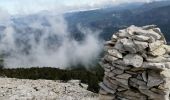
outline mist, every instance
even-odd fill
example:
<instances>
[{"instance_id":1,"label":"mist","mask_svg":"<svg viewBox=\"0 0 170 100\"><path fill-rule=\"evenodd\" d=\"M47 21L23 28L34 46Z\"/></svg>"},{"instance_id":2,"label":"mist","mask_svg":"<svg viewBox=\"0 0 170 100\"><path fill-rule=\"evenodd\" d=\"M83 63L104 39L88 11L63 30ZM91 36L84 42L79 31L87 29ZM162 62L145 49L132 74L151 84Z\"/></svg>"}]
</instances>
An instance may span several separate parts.
<instances>
[{"instance_id":1,"label":"mist","mask_svg":"<svg viewBox=\"0 0 170 100\"><path fill-rule=\"evenodd\" d=\"M8 17L4 17L0 18L0 21L5 19L7 23L5 23L1 25L2 29L0 31L0 56L1 54L4 60L4 64L5 68L18 68L23 67L21 68L40 67L51 67L64 68L72 66L80 65L88 66L94 63L99 56L101 52L102 48L102 44L103 42L99 37L101 30L97 30L93 31L89 28L87 27L83 27L80 25L77 26L79 30L83 35L83 39L80 41L76 40L71 34L68 30L68 28L67 21L64 19L63 14L58 14L54 15L48 14L50 15L39 15L33 20L29 19L29 17L26 16L22 18L17 19L18 22L9 16ZM6 16L9 14L4 14L4 16ZM30 20L25 20L24 18L25 18Z\"/></svg>"}]
</instances>

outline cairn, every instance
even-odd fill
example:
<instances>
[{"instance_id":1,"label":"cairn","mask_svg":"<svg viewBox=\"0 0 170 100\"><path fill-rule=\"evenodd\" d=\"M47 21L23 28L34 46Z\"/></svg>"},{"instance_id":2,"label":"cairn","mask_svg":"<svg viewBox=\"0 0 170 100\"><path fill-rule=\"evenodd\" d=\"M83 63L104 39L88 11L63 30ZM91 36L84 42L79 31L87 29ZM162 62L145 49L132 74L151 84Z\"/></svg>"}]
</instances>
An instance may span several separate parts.
<instances>
[{"instance_id":1,"label":"cairn","mask_svg":"<svg viewBox=\"0 0 170 100\"><path fill-rule=\"evenodd\" d=\"M103 82L99 83L99 84L101 88L99 92L100 96L100 100L169 100L170 84L170 46L168 46L164 37L159 28L156 27L156 25L150 25L141 27L137 27L133 25L125 29L119 30L117 33L113 34L113 35L111 40L106 42L104 49L105 51L105 55L102 59L100 63L100 65L104 68L105 72L105 75L103 79Z\"/></svg>"}]
</instances>

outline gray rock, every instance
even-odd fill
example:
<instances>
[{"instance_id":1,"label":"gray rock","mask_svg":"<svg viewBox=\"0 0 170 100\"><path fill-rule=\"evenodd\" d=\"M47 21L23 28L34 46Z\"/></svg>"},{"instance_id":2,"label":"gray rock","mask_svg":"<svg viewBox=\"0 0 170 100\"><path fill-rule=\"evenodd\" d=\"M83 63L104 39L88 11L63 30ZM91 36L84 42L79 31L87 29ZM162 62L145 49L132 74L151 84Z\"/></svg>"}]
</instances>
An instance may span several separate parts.
<instances>
[{"instance_id":1,"label":"gray rock","mask_svg":"<svg viewBox=\"0 0 170 100\"><path fill-rule=\"evenodd\" d=\"M123 79L124 79L128 80L132 75L125 73L124 73L120 75L115 76L118 78Z\"/></svg>"},{"instance_id":2,"label":"gray rock","mask_svg":"<svg viewBox=\"0 0 170 100\"><path fill-rule=\"evenodd\" d=\"M145 70L142 74L142 77L145 82L147 82L147 74Z\"/></svg>"},{"instance_id":3,"label":"gray rock","mask_svg":"<svg viewBox=\"0 0 170 100\"><path fill-rule=\"evenodd\" d=\"M123 70L127 70L131 69L131 67L119 65L114 63L111 64L116 68Z\"/></svg>"},{"instance_id":4,"label":"gray rock","mask_svg":"<svg viewBox=\"0 0 170 100\"><path fill-rule=\"evenodd\" d=\"M162 45L163 45L163 41L157 41L159 40L155 41L157 42L149 43L149 47L150 51L153 51L157 49Z\"/></svg>"},{"instance_id":5,"label":"gray rock","mask_svg":"<svg viewBox=\"0 0 170 100\"><path fill-rule=\"evenodd\" d=\"M116 74L112 72L106 72L105 70L104 74L109 77L110 77L110 78L115 76Z\"/></svg>"},{"instance_id":6,"label":"gray rock","mask_svg":"<svg viewBox=\"0 0 170 100\"><path fill-rule=\"evenodd\" d=\"M117 41L118 38L117 35L113 34L111 39L113 40L111 41Z\"/></svg>"},{"instance_id":7,"label":"gray rock","mask_svg":"<svg viewBox=\"0 0 170 100\"><path fill-rule=\"evenodd\" d=\"M136 54L127 54L123 59L124 63L128 65L132 65L134 67L141 67L142 63L143 63L143 59L140 55Z\"/></svg>"},{"instance_id":8,"label":"gray rock","mask_svg":"<svg viewBox=\"0 0 170 100\"><path fill-rule=\"evenodd\" d=\"M110 62L117 60L119 58L113 57L115 56L106 55L105 54L104 59Z\"/></svg>"},{"instance_id":9,"label":"gray rock","mask_svg":"<svg viewBox=\"0 0 170 100\"><path fill-rule=\"evenodd\" d=\"M112 72L118 75L125 73L124 72L124 70L119 69L116 69L112 70Z\"/></svg>"},{"instance_id":10,"label":"gray rock","mask_svg":"<svg viewBox=\"0 0 170 100\"><path fill-rule=\"evenodd\" d=\"M139 35L135 35L131 37L133 38L132 39L139 41L146 42L148 42L150 38L147 36Z\"/></svg>"},{"instance_id":11,"label":"gray rock","mask_svg":"<svg viewBox=\"0 0 170 100\"><path fill-rule=\"evenodd\" d=\"M148 74L148 79L147 86L150 87L157 86L162 83L163 83L163 78L157 73L159 72L153 71L149 71Z\"/></svg>"},{"instance_id":12,"label":"gray rock","mask_svg":"<svg viewBox=\"0 0 170 100\"><path fill-rule=\"evenodd\" d=\"M127 51L131 53L136 53L138 51L135 49L135 45L133 41L129 39L123 38L125 39L122 39L120 40L123 45L125 51Z\"/></svg>"},{"instance_id":13,"label":"gray rock","mask_svg":"<svg viewBox=\"0 0 170 100\"><path fill-rule=\"evenodd\" d=\"M120 30L118 31L120 32L116 33L119 38L123 38L130 37L130 34L125 30L127 29L122 29L124 30Z\"/></svg>"},{"instance_id":14,"label":"gray rock","mask_svg":"<svg viewBox=\"0 0 170 100\"><path fill-rule=\"evenodd\" d=\"M148 43L147 42L135 41L134 42L134 43L136 46L137 51L142 51L148 47Z\"/></svg>"},{"instance_id":15,"label":"gray rock","mask_svg":"<svg viewBox=\"0 0 170 100\"><path fill-rule=\"evenodd\" d=\"M117 89L117 91L120 91L118 92L123 91L128 90L124 88L119 86Z\"/></svg>"},{"instance_id":16,"label":"gray rock","mask_svg":"<svg viewBox=\"0 0 170 100\"><path fill-rule=\"evenodd\" d=\"M164 62L170 62L170 58L166 58L162 56L154 57L149 56L149 57L146 58L146 61L155 63Z\"/></svg>"},{"instance_id":17,"label":"gray rock","mask_svg":"<svg viewBox=\"0 0 170 100\"><path fill-rule=\"evenodd\" d=\"M164 41L164 44L167 44L166 40L163 34L160 29L161 28L153 28L152 30L157 33L161 35L161 39L159 39Z\"/></svg>"},{"instance_id":18,"label":"gray rock","mask_svg":"<svg viewBox=\"0 0 170 100\"><path fill-rule=\"evenodd\" d=\"M124 97L128 99L129 100L146 100L148 98L146 96L138 92L135 92L131 90L127 90L127 91L120 92L119 91L117 95L121 97Z\"/></svg>"},{"instance_id":19,"label":"gray rock","mask_svg":"<svg viewBox=\"0 0 170 100\"><path fill-rule=\"evenodd\" d=\"M104 77L103 82L105 85L106 86L111 89L115 91L117 91L115 90L119 87L118 86L113 84L106 78L105 79Z\"/></svg>"},{"instance_id":20,"label":"gray rock","mask_svg":"<svg viewBox=\"0 0 170 100\"><path fill-rule=\"evenodd\" d=\"M165 47L166 52L170 54L170 46L168 45L163 45L164 49Z\"/></svg>"},{"instance_id":21,"label":"gray rock","mask_svg":"<svg viewBox=\"0 0 170 100\"><path fill-rule=\"evenodd\" d=\"M150 55L155 56L161 56L165 54L166 52L165 48L162 46L161 46L155 50L151 52L149 52Z\"/></svg>"},{"instance_id":22,"label":"gray rock","mask_svg":"<svg viewBox=\"0 0 170 100\"><path fill-rule=\"evenodd\" d=\"M146 86L146 82L145 82L141 80L139 80L135 78L130 78L129 83L130 86L137 88L139 88L139 86Z\"/></svg>"},{"instance_id":23,"label":"gray rock","mask_svg":"<svg viewBox=\"0 0 170 100\"><path fill-rule=\"evenodd\" d=\"M115 49L110 49L112 50L108 50L109 55L111 55L118 58L122 58L122 55L119 51Z\"/></svg>"},{"instance_id":24,"label":"gray rock","mask_svg":"<svg viewBox=\"0 0 170 100\"><path fill-rule=\"evenodd\" d=\"M120 53L124 53L125 51L124 47L120 40L118 40L115 45L114 48L118 50Z\"/></svg>"},{"instance_id":25,"label":"gray rock","mask_svg":"<svg viewBox=\"0 0 170 100\"><path fill-rule=\"evenodd\" d=\"M160 100L168 100L170 99L166 99L169 98L169 94L168 96L166 95L162 95L158 94L146 89L139 89L140 92L148 96L149 98L147 99Z\"/></svg>"},{"instance_id":26,"label":"gray rock","mask_svg":"<svg viewBox=\"0 0 170 100\"><path fill-rule=\"evenodd\" d=\"M117 91L115 91L109 88L103 83L99 83L99 86L104 90L109 93L113 94Z\"/></svg>"},{"instance_id":27,"label":"gray rock","mask_svg":"<svg viewBox=\"0 0 170 100\"><path fill-rule=\"evenodd\" d=\"M146 68L156 70L162 70L166 69L165 64L163 63L154 63L144 62L142 66L144 68Z\"/></svg>"},{"instance_id":28,"label":"gray rock","mask_svg":"<svg viewBox=\"0 0 170 100\"><path fill-rule=\"evenodd\" d=\"M147 30L152 29L156 27L156 25L145 25L147 26L143 26L142 29Z\"/></svg>"},{"instance_id":29,"label":"gray rock","mask_svg":"<svg viewBox=\"0 0 170 100\"><path fill-rule=\"evenodd\" d=\"M112 94L106 95L104 95L100 94L99 96L99 100L114 100L115 99L115 95L110 95Z\"/></svg>"}]
</instances>

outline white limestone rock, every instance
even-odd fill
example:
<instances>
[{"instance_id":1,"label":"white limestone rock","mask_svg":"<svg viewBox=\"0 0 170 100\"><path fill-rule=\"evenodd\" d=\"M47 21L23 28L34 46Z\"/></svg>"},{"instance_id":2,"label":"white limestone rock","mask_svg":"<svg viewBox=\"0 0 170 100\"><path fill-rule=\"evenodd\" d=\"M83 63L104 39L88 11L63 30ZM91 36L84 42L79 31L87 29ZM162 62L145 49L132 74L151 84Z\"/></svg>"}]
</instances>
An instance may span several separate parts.
<instances>
[{"instance_id":1,"label":"white limestone rock","mask_svg":"<svg viewBox=\"0 0 170 100\"><path fill-rule=\"evenodd\" d=\"M113 57L115 56L106 55L105 54L104 59L110 62L117 60L119 58Z\"/></svg>"},{"instance_id":2,"label":"white limestone rock","mask_svg":"<svg viewBox=\"0 0 170 100\"><path fill-rule=\"evenodd\" d=\"M144 49L145 50L148 46L148 42L135 41L134 40L134 44L137 46L135 47L137 51L142 51L142 53Z\"/></svg>"},{"instance_id":3,"label":"white limestone rock","mask_svg":"<svg viewBox=\"0 0 170 100\"><path fill-rule=\"evenodd\" d=\"M150 55L155 56L161 56L165 54L166 52L165 48L162 46L160 46L160 47L153 51L149 52Z\"/></svg>"},{"instance_id":4,"label":"white limestone rock","mask_svg":"<svg viewBox=\"0 0 170 100\"><path fill-rule=\"evenodd\" d=\"M128 65L132 65L134 67L141 67L143 63L143 57L139 56L141 55L135 54L127 54L123 59L124 63Z\"/></svg>"},{"instance_id":5,"label":"white limestone rock","mask_svg":"<svg viewBox=\"0 0 170 100\"><path fill-rule=\"evenodd\" d=\"M149 47L150 51L153 51L157 49L162 45L163 45L163 41L155 41L157 42L149 43Z\"/></svg>"},{"instance_id":6,"label":"white limestone rock","mask_svg":"<svg viewBox=\"0 0 170 100\"><path fill-rule=\"evenodd\" d=\"M139 35L136 35L132 36L132 39L139 41L148 42L150 38L147 36Z\"/></svg>"},{"instance_id":7,"label":"white limestone rock","mask_svg":"<svg viewBox=\"0 0 170 100\"><path fill-rule=\"evenodd\" d=\"M125 38L120 40L123 45L125 51L127 51L131 53L136 53L137 51L135 47L135 46L134 42L130 39L127 39Z\"/></svg>"},{"instance_id":8,"label":"white limestone rock","mask_svg":"<svg viewBox=\"0 0 170 100\"><path fill-rule=\"evenodd\" d=\"M108 50L109 55L111 55L118 58L122 58L123 56L121 55L123 54L118 51L119 50L114 49L110 49L112 50Z\"/></svg>"}]
</instances>

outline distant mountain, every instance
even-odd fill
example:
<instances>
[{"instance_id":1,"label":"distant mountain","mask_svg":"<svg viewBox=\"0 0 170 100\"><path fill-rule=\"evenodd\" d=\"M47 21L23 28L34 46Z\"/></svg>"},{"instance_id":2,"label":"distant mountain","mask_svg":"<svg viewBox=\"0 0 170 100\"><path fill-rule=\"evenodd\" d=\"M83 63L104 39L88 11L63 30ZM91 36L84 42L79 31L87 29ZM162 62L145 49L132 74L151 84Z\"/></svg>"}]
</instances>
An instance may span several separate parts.
<instances>
[{"instance_id":1,"label":"distant mountain","mask_svg":"<svg viewBox=\"0 0 170 100\"><path fill-rule=\"evenodd\" d=\"M170 16L169 18L170 12L170 1L157 1L159 2L154 2L148 3L141 5L136 6L135 8L131 8L131 9L127 7L127 8L116 10L112 8L108 8L95 10L92 11L78 12L70 14L66 14L66 18L69 24L70 31L75 34L78 35L79 33L77 26L79 24L83 26L89 27L93 29L99 29L103 30L102 35L101 33L101 38L106 39L104 40L109 40L109 37L111 37L111 35L119 29L122 28L126 27L133 24L135 25L142 26L148 24L155 24L159 26L162 30L169 42L170 40L170 31L169 27L170 25Z\"/></svg>"}]
</instances>

